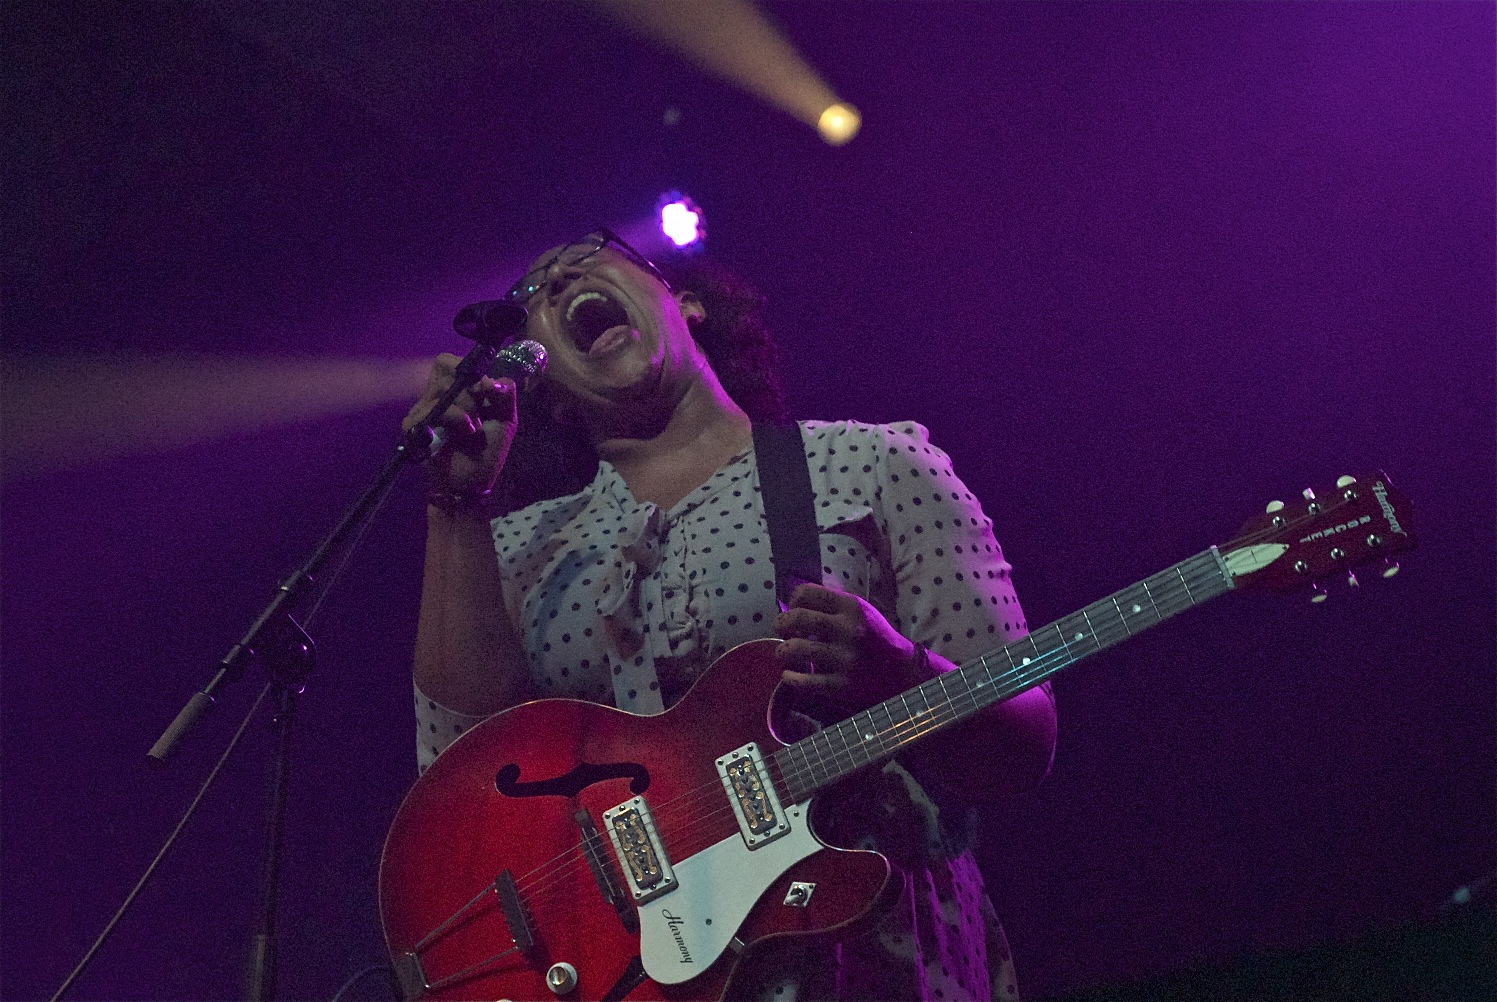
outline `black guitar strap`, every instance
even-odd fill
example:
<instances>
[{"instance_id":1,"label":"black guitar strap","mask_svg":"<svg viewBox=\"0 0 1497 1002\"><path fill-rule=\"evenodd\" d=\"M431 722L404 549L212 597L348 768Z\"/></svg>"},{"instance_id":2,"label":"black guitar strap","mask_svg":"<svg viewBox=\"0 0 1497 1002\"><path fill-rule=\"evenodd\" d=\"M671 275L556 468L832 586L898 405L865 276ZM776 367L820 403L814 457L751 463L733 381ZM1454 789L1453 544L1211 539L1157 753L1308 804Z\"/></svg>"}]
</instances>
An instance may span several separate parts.
<instances>
[{"instance_id":1,"label":"black guitar strap","mask_svg":"<svg viewBox=\"0 0 1497 1002\"><path fill-rule=\"evenodd\" d=\"M754 424L752 430L760 485L770 539L772 559L776 570L776 594L782 609L787 606L792 592L801 583L821 583L821 558L814 503L805 448L799 425L792 422L783 424Z\"/></svg>"}]
</instances>

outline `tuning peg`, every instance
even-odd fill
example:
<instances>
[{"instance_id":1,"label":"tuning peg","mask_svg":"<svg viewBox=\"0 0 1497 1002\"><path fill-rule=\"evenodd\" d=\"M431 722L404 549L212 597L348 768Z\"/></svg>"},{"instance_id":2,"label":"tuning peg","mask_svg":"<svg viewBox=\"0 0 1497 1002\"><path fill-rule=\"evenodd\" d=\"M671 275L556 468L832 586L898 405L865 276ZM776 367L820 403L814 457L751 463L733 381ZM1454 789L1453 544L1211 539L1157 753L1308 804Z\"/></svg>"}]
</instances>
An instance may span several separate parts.
<instances>
[{"instance_id":1,"label":"tuning peg","mask_svg":"<svg viewBox=\"0 0 1497 1002\"><path fill-rule=\"evenodd\" d=\"M1313 604L1320 604L1326 602L1329 596L1327 590L1321 582L1316 582L1311 585L1311 593L1310 602Z\"/></svg>"},{"instance_id":2,"label":"tuning peg","mask_svg":"<svg viewBox=\"0 0 1497 1002\"><path fill-rule=\"evenodd\" d=\"M1337 479L1336 486L1339 490L1345 488L1357 482L1355 477L1344 475Z\"/></svg>"},{"instance_id":3,"label":"tuning peg","mask_svg":"<svg viewBox=\"0 0 1497 1002\"><path fill-rule=\"evenodd\" d=\"M1315 494L1312 488L1305 488L1302 492L1302 497L1309 502L1315 500Z\"/></svg>"},{"instance_id":4,"label":"tuning peg","mask_svg":"<svg viewBox=\"0 0 1497 1002\"><path fill-rule=\"evenodd\" d=\"M1396 560L1390 558L1385 560L1381 575L1385 579L1391 578L1399 572L1400 566Z\"/></svg>"},{"instance_id":5,"label":"tuning peg","mask_svg":"<svg viewBox=\"0 0 1497 1002\"><path fill-rule=\"evenodd\" d=\"M1359 587L1359 582L1354 571L1349 571L1347 575L1347 583L1349 587L1355 588Z\"/></svg>"},{"instance_id":6,"label":"tuning peg","mask_svg":"<svg viewBox=\"0 0 1497 1002\"><path fill-rule=\"evenodd\" d=\"M1266 507L1266 512L1269 514L1273 514L1282 510L1285 506L1284 502L1277 500L1272 500Z\"/></svg>"}]
</instances>

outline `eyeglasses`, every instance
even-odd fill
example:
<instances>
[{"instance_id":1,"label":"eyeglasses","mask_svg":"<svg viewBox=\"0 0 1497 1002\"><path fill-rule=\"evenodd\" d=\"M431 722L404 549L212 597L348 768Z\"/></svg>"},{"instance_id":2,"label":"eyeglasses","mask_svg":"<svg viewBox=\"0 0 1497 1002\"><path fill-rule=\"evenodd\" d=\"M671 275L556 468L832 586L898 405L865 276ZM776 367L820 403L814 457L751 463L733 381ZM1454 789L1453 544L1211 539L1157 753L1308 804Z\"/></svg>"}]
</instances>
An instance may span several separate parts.
<instances>
[{"instance_id":1,"label":"eyeglasses","mask_svg":"<svg viewBox=\"0 0 1497 1002\"><path fill-rule=\"evenodd\" d=\"M670 290L670 283L651 261L606 227L600 227L578 241L567 244L550 258L528 272L508 290L504 297L506 302L524 305L545 285L547 273L557 264L569 268L578 266L598 254L603 248L611 245L626 259L652 276Z\"/></svg>"}]
</instances>

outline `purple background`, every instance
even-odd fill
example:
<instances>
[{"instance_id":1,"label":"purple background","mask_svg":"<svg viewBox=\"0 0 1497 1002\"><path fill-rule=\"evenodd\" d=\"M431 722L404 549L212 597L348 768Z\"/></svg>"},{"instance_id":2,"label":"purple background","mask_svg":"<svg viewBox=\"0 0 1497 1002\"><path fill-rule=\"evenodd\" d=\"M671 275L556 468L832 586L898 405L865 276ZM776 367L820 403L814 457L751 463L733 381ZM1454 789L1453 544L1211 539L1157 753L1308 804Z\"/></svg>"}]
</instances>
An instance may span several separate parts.
<instances>
[{"instance_id":1,"label":"purple background","mask_svg":"<svg viewBox=\"0 0 1497 1002\"><path fill-rule=\"evenodd\" d=\"M1052 778L995 818L985 862L1029 995L1044 996L1426 921L1456 887L1493 869L1494 818L1494 17L1491 3L1313 4L768 3L766 7L824 78L865 113L863 135L839 150L767 106L625 35L583 5L202 2L6 4L5 359L78 356L76 395L90 393L90 364L173 351L407 358L462 348L447 323L459 306L502 289L528 254L599 222L627 223L671 185L687 189L708 209L715 253L761 282L786 351L793 408L802 416L923 420L988 507L1036 627L1230 535L1266 501L1382 466L1416 503L1421 542L1398 577L1312 608L1301 597L1231 596L1085 664L1057 681L1062 735ZM258 685L236 688L164 775L143 768L144 749L385 456L404 403L370 411L8 480L3 495L3 956L4 999L50 996L148 862ZM381 953L373 885L384 829L414 772L408 674L423 526L414 477L402 484L315 625L322 656L297 733L282 914L284 996L322 999ZM74 998L207 999L235 997L254 900L268 728L260 723L135 911L74 992Z\"/></svg>"}]
</instances>

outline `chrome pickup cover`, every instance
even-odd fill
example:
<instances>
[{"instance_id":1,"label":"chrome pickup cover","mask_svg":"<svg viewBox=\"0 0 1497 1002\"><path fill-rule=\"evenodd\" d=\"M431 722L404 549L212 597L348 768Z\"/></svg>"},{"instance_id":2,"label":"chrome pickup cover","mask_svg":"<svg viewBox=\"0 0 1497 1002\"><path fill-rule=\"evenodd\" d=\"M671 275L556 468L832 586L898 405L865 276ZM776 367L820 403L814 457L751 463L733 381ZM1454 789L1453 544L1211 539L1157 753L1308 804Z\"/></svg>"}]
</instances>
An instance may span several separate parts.
<instances>
[{"instance_id":1,"label":"chrome pickup cover","mask_svg":"<svg viewBox=\"0 0 1497 1002\"><path fill-rule=\"evenodd\" d=\"M636 797L604 812L603 819L633 898L638 905L676 888L677 881L651 817L647 802L641 797Z\"/></svg>"},{"instance_id":2,"label":"chrome pickup cover","mask_svg":"<svg viewBox=\"0 0 1497 1002\"><path fill-rule=\"evenodd\" d=\"M785 835L790 828L761 754L756 744L751 742L716 760L716 765L739 825L741 834L748 848L755 849Z\"/></svg>"}]
</instances>

